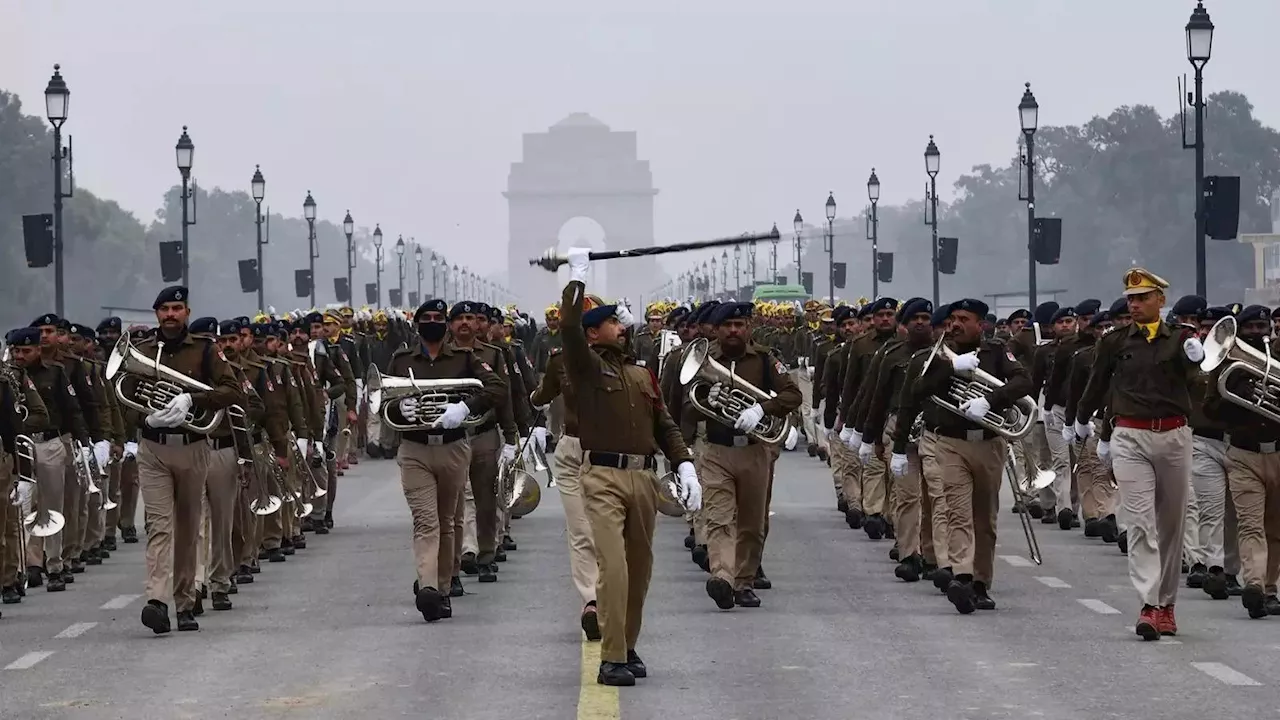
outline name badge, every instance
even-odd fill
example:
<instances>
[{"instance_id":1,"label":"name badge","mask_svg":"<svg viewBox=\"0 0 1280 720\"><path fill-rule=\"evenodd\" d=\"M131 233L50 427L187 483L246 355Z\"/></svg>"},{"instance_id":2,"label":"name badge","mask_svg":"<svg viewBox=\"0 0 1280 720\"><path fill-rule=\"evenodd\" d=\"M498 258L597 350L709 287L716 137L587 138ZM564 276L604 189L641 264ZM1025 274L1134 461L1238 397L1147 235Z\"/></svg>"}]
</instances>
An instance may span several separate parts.
<instances>
[{"instance_id":1,"label":"name badge","mask_svg":"<svg viewBox=\"0 0 1280 720\"><path fill-rule=\"evenodd\" d=\"M1267 454L1272 454L1276 452L1277 444L1276 442L1264 442L1266 443L1261 443L1259 447L1260 453Z\"/></svg>"},{"instance_id":2,"label":"name badge","mask_svg":"<svg viewBox=\"0 0 1280 720\"><path fill-rule=\"evenodd\" d=\"M744 447L748 446L749 442L749 437L742 435L735 435L733 438L733 447Z\"/></svg>"},{"instance_id":3,"label":"name badge","mask_svg":"<svg viewBox=\"0 0 1280 720\"><path fill-rule=\"evenodd\" d=\"M444 437L441 435L427 435L427 446L442 446L444 443Z\"/></svg>"},{"instance_id":4,"label":"name badge","mask_svg":"<svg viewBox=\"0 0 1280 720\"><path fill-rule=\"evenodd\" d=\"M966 430L966 440L972 442L982 442L985 438L984 431L980 429L972 430Z\"/></svg>"}]
</instances>

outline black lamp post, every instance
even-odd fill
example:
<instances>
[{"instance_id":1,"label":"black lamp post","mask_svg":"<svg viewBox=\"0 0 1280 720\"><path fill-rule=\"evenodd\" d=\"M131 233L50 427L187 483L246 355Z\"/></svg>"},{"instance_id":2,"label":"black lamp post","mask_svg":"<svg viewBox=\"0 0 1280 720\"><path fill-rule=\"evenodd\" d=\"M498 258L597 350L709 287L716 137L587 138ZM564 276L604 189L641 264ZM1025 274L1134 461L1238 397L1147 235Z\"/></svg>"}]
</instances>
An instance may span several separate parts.
<instances>
[{"instance_id":1,"label":"black lamp post","mask_svg":"<svg viewBox=\"0 0 1280 720\"><path fill-rule=\"evenodd\" d=\"M770 275L768 280L768 284L776 284L778 272L777 257L777 248L779 236L777 232L776 223L772 226L774 231L772 240L770 266Z\"/></svg>"},{"instance_id":2,"label":"black lamp post","mask_svg":"<svg viewBox=\"0 0 1280 720\"><path fill-rule=\"evenodd\" d=\"M423 251L420 245L416 245L414 252L416 266L417 296L421 301L422 295L423 263Z\"/></svg>"},{"instance_id":3,"label":"black lamp post","mask_svg":"<svg viewBox=\"0 0 1280 720\"><path fill-rule=\"evenodd\" d=\"M754 290L757 277L757 259L756 244L753 242L748 244L747 252L749 269L749 280L748 285Z\"/></svg>"},{"instance_id":4,"label":"black lamp post","mask_svg":"<svg viewBox=\"0 0 1280 720\"><path fill-rule=\"evenodd\" d=\"M825 249L828 255L829 275L829 304L833 307L835 306L834 293L834 222L837 208L833 193L829 192L829 196L825 204L825 212L828 223L825 238Z\"/></svg>"},{"instance_id":5,"label":"black lamp post","mask_svg":"<svg viewBox=\"0 0 1280 720\"><path fill-rule=\"evenodd\" d=\"M63 200L73 196L74 187L65 193L62 186L63 174L62 163L66 156L66 152L62 146L61 128L68 116L70 92L60 72L60 66L55 64L53 74L45 90L46 112L54 131L54 148L52 157L54 166L54 242L55 286L55 311L59 317L64 317L63 219Z\"/></svg>"},{"instance_id":6,"label":"black lamp post","mask_svg":"<svg viewBox=\"0 0 1280 720\"><path fill-rule=\"evenodd\" d=\"M182 180L181 192L182 212L182 279L183 285L189 285L189 237L188 230L189 226L196 224L195 218L189 218L188 204L191 196L190 183L190 175L193 163L194 145L187 131L187 126L183 126L183 131L175 147L176 161Z\"/></svg>"},{"instance_id":7,"label":"black lamp post","mask_svg":"<svg viewBox=\"0 0 1280 720\"><path fill-rule=\"evenodd\" d=\"M802 258L802 244L801 235L803 228L803 220L798 208L793 220L793 227L795 235L794 242L794 258L797 268L797 284L803 285Z\"/></svg>"},{"instance_id":8,"label":"black lamp post","mask_svg":"<svg viewBox=\"0 0 1280 720\"><path fill-rule=\"evenodd\" d=\"M741 245L733 245L735 274L734 285L732 289L732 294L735 299L742 286L741 257Z\"/></svg>"},{"instance_id":9,"label":"black lamp post","mask_svg":"<svg viewBox=\"0 0 1280 720\"><path fill-rule=\"evenodd\" d=\"M353 289L353 271L356 265L356 257L353 244L354 222L348 209L343 220L343 229L347 242L347 273L348 303L354 306Z\"/></svg>"},{"instance_id":10,"label":"black lamp post","mask_svg":"<svg viewBox=\"0 0 1280 720\"><path fill-rule=\"evenodd\" d=\"M1203 125L1205 110L1203 91L1203 69L1210 59L1211 55L1214 26L1202 2L1198 2L1185 28L1188 59L1194 69L1194 95L1191 100L1194 106L1195 132L1194 142L1189 146L1183 139L1183 149L1193 149L1195 154L1196 240L1196 293L1203 297L1207 291L1206 266L1206 251L1207 219L1205 209L1204 182L1204 138Z\"/></svg>"},{"instance_id":11,"label":"black lamp post","mask_svg":"<svg viewBox=\"0 0 1280 720\"><path fill-rule=\"evenodd\" d=\"M315 296L315 260L318 256L318 248L316 244L315 226L316 212L316 204L309 190L303 204L304 215L309 227L309 257L310 279L310 303L313 309L316 305Z\"/></svg>"},{"instance_id":12,"label":"black lamp post","mask_svg":"<svg viewBox=\"0 0 1280 720\"><path fill-rule=\"evenodd\" d=\"M436 253L433 251L431 255L431 261L432 277L431 281L432 297L439 298L437 282L439 259Z\"/></svg>"},{"instance_id":13,"label":"black lamp post","mask_svg":"<svg viewBox=\"0 0 1280 720\"><path fill-rule=\"evenodd\" d=\"M404 288L405 270L404 263L405 243L401 234L398 238L395 248L398 258L398 284L401 300L403 306L405 301L404 292Z\"/></svg>"},{"instance_id":14,"label":"black lamp post","mask_svg":"<svg viewBox=\"0 0 1280 720\"><path fill-rule=\"evenodd\" d=\"M932 134L924 154L927 173L929 177L929 183L927 187L926 212L926 222L931 228L932 274L932 298L934 306L938 306L939 298L939 256L937 222L937 216L936 177L940 169L940 152L935 143Z\"/></svg>"},{"instance_id":15,"label":"black lamp post","mask_svg":"<svg viewBox=\"0 0 1280 720\"><path fill-rule=\"evenodd\" d=\"M257 298L259 311L265 312L264 288L265 274L263 267L263 250L264 242L262 229L263 225L262 204L265 197L265 179L260 170L260 166L255 166L255 172L251 179L251 192L256 205L255 214L256 238L256 265L258 276Z\"/></svg>"},{"instance_id":16,"label":"black lamp post","mask_svg":"<svg viewBox=\"0 0 1280 720\"><path fill-rule=\"evenodd\" d=\"M868 236L872 243L872 265L873 285L872 300L879 298L878 287L879 280L878 225L878 201L880 197L880 184L874 167L867 183L868 197L872 207L869 220L870 231Z\"/></svg>"},{"instance_id":17,"label":"black lamp post","mask_svg":"<svg viewBox=\"0 0 1280 720\"><path fill-rule=\"evenodd\" d=\"M716 286L717 278L717 259L713 256L710 261L711 294L713 298L717 296Z\"/></svg>"},{"instance_id":18,"label":"black lamp post","mask_svg":"<svg viewBox=\"0 0 1280 720\"><path fill-rule=\"evenodd\" d=\"M458 296L458 300L465 299L465 294L460 281L460 274L458 265L454 264L452 267L454 294Z\"/></svg>"},{"instance_id":19,"label":"black lamp post","mask_svg":"<svg viewBox=\"0 0 1280 720\"><path fill-rule=\"evenodd\" d=\"M376 306L382 308L381 280L381 276L383 268L383 256L382 252L383 236L380 225L376 225L373 237L375 248L376 278L376 289L377 297Z\"/></svg>"},{"instance_id":20,"label":"black lamp post","mask_svg":"<svg viewBox=\"0 0 1280 720\"><path fill-rule=\"evenodd\" d=\"M1023 199L1027 202L1028 240L1028 279L1029 307L1034 308L1037 304L1037 286L1035 214L1035 185L1034 138L1038 125L1038 104L1027 82L1018 107L1021 127L1025 143L1025 154L1022 161L1026 169L1027 189Z\"/></svg>"}]
</instances>

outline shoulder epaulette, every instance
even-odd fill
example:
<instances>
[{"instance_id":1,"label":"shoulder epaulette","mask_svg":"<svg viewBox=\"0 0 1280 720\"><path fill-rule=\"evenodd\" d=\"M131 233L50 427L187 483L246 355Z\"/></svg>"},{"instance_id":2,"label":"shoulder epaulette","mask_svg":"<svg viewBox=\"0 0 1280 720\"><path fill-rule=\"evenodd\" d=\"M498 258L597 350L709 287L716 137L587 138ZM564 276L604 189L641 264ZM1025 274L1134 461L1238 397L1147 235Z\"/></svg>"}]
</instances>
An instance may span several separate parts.
<instances>
[{"instance_id":1,"label":"shoulder epaulette","mask_svg":"<svg viewBox=\"0 0 1280 720\"><path fill-rule=\"evenodd\" d=\"M396 357L402 355L411 353L413 351L406 345L402 344L402 346L396 349L393 353L392 357Z\"/></svg>"}]
</instances>

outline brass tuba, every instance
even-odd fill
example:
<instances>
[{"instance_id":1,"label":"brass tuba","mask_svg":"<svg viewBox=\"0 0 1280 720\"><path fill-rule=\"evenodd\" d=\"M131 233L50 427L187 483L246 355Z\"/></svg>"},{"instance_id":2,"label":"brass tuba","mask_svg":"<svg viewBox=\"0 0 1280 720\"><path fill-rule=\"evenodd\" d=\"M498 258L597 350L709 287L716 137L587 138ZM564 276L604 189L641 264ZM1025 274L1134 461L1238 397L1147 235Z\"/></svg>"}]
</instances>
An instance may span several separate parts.
<instances>
[{"instance_id":1,"label":"brass tuba","mask_svg":"<svg viewBox=\"0 0 1280 720\"><path fill-rule=\"evenodd\" d=\"M538 507L541 497L541 489L537 480L526 468L524 448L520 448L513 459L499 463L498 485L504 508L515 518L520 518L533 512ZM534 446L533 458L535 472L543 472L547 470L544 457ZM526 438L525 443L532 443L531 438Z\"/></svg>"},{"instance_id":2,"label":"brass tuba","mask_svg":"<svg viewBox=\"0 0 1280 720\"><path fill-rule=\"evenodd\" d=\"M994 390L1003 387L1006 383L978 368L963 373L957 372L952 378L946 396L933 395L930 399L940 407L955 414L967 417L959 407L966 401L982 397ZM1029 434L1034 426L1036 415L1036 403L1030 396L1024 396L1017 400L1013 406L1002 413L991 410L981 419L974 422L1008 440L1018 440ZM934 361L940 356L952 362L957 357L956 353L946 346L945 335L936 342L924 364L920 374L921 378L926 374Z\"/></svg>"},{"instance_id":3,"label":"brass tuba","mask_svg":"<svg viewBox=\"0 0 1280 720\"><path fill-rule=\"evenodd\" d=\"M657 479L657 509L660 513L669 517L681 518L685 516L687 511L680 499L676 479L676 474L674 470Z\"/></svg>"},{"instance_id":4,"label":"brass tuba","mask_svg":"<svg viewBox=\"0 0 1280 720\"><path fill-rule=\"evenodd\" d=\"M109 356L106 365L106 378L113 381L116 395L125 406L146 416L164 409L179 394L211 391L212 387L185 375L161 363L159 358L165 343L157 339L157 353L154 359L145 357L132 343L128 334L123 334ZM220 424L224 414L222 410L211 411L192 408L180 427L192 433L208 435Z\"/></svg>"},{"instance_id":5,"label":"brass tuba","mask_svg":"<svg viewBox=\"0 0 1280 720\"><path fill-rule=\"evenodd\" d=\"M726 368L710 356L710 343L702 337L692 342L684 353L678 380L687 391L690 402L696 410L732 428L743 410L774 397L776 393L768 393L739 378L731 368ZM789 419L766 415L749 435L760 442L774 444L782 442L791 427Z\"/></svg>"},{"instance_id":6,"label":"brass tuba","mask_svg":"<svg viewBox=\"0 0 1280 720\"><path fill-rule=\"evenodd\" d=\"M1224 364L1218 377L1218 388L1221 395L1227 401L1255 412L1271 422L1280 423L1280 363L1272 355L1268 338L1264 338L1266 351L1260 351L1246 343L1238 342L1238 329L1235 317L1227 316L1216 322L1203 344L1205 356L1200 365L1202 372L1212 372ZM1247 374L1253 381L1249 386L1249 396L1243 396L1229 388L1230 378L1237 372Z\"/></svg>"},{"instance_id":7,"label":"brass tuba","mask_svg":"<svg viewBox=\"0 0 1280 720\"><path fill-rule=\"evenodd\" d=\"M367 384L369 411L378 414L384 423L397 432L409 432L427 430L443 413L446 406L453 403L464 402L476 391L483 387L483 382L474 378L438 379L419 379L414 376L411 369L409 377L384 375L374 367ZM414 424L394 421L389 411L397 405L399 400L413 397L418 401L417 420ZM465 419L461 427L474 428L484 424L491 418L491 412L473 414Z\"/></svg>"}]
</instances>

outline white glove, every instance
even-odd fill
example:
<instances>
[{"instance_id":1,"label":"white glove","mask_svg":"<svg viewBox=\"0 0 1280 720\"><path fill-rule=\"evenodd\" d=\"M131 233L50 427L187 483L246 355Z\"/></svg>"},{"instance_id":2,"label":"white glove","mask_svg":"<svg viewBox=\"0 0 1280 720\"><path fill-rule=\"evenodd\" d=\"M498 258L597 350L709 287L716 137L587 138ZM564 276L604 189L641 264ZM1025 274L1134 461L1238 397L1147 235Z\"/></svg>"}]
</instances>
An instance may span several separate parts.
<instances>
[{"instance_id":1,"label":"white glove","mask_svg":"<svg viewBox=\"0 0 1280 720\"><path fill-rule=\"evenodd\" d=\"M1064 423L1061 433L1064 442L1071 445L1077 441L1077 435L1076 431L1072 425Z\"/></svg>"},{"instance_id":2,"label":"white glove","mask_svg":"<svg viewBox=\"0 0 1280 720\"><path fill-rule=\"evenodd\" d=\"M979 365L979 361L976 352L970 352L957 356L952 362L955 372L968 372L976 369Z\"/></svg>"},{"instance_id":3,"label":"white glove","mask_svg":"<svg viewBox=\"0 0 1280 720\"><path fill-rule=\"evenodd\" d=\"M363 397L364 383L362 380L357 379L355 382L357 390L357 398Z\"/></svg>"},{"instance_id":4,"label":"white glove","mask_svg":"<svg viewBox=\"0 0 1280 720\"><path fill-rule=\"evenodd\" d=\"M417 418L416 413L418 405L418 400L414 397L407 397L400 400L398 409L405 420L412 424L417 422Z\"/></svg>"},{"instance_id":5,"label":"white glove","mask_svg":"<svg viewBox=\"0 0 1280 720\"><path fill-rule=\"evenodd\" d=\"M811 420L815 422L819 422L822 417L822 412L820 408L813 408L810 414Z\"/></svg>"},{"instance_id":6,"label":"white glove","mask_svg":"<svg viewBox=\"0 0 1280 720\"><path fill-rule=\"evenodd\" d=\"M619 321L623 326L628 328L633 326L635 322L634 318L627 307L620 303L617 304L616 315Z\"/></svg>"},{"instance_id":7,"label":"white glove","mask_svg":"<svg viewBox=\"0 0 1280 720\"><path fill-rule=\"evenodd\" d=\"M110 459L110 443L107 441L100 441L95 443L92 450L99 467L106 467Z\"/></svg>"},{"instance_id":8,"label":"white glove","mask_svg":"<svg viewBox=\"0 0 1280 720\"><path fill-rule=\"evenodd\" d=\"M856 428L852 429L850 436L845 441L846 446L851 450L856 452L861 442L862 431Z\"/></svg>"},{"instance_id":9,"label":"white glove","mask_svg":"<svg viewBox=\"0 0 1280 720\"><path fill-rule=\"evenodd\" d=\"M314 441L314 449L317 456L323 458L325 454L325 448L322 441Z\"/></svg>"},{"instance_id":10,"label":"white glove","mask_svg":"<svg viewBox=\"0 0 1280 720\"><path fill-rule=\"evenodd\" d=\"M134 457L136 458L138 451L138 445L136 442L128 441L124 443L123 450L123 455L125 458Z\"/></svg>"},{"instance_id":11,"label":"white glove","mask_svg":"<svg viewBox=\"0 0 1280 720\"><path fill-rule=\"evenodd\" d=\"M764 411L760 404L756 403L741 412L735 423L735 428L741 432L748 433L754 430L759 424L764 416Z\"/></svg>"},{"instance_id":12,"label":"white glove","mask_svg":"<svg viewBox=\"0 0 1280 720\"><path fill-rule=\"evenodd\" d=\"M1205 358L1205 354L1203 346L1201 342L1198 338L1192 337L1184 341L1183 345L1183 349L1188 359L1195 363L1199 363Z\"/></svg>"},{"instance_id":13,"label":"white glove","mask_svg":"<svg viewBox=\"0 0 1280 720\"><path fill-rule=\"evenodd\" d=\"M807 379L811 381L814 375L815 368L811 366L805 366L804 370L807 376Z\"/></svg>"},{"instance_id":14,"label":"white glove","mask_svg":"<svg viewBox=\"0 0 1280 720\"><path fill-rule=\"evenodd\" d=\"M976 421L982 419L990 409L990 403L985 397L979 397L966 401L961 404L960 408L965 414L969 418Z\"/></svg>"},{"instance_id":15,"label":"white glove","mask_svg":"<svg viewBox=\"0 0 1280 720\"><path fill-rule=\"evenodd\" d=\"M590 250L587 248L570 248L567 254L567 258L570 269L570 280L585 283L588 275L589 267L589 256Z\"/></svg>"},{"instance_id":16,"label":"white glove","mask_svg":"<svg viewBox=\"0 0 1280 720\"><path fill-rule=\"evenodd\" d=\"M471 412L465 402L454 403L448 404L439 418L433 423L432 427L436 427L448 430L457 429Z\"/></svg>"},{"instance_id":17,"label":"white glove","mask_svg":"<svg viewBox=\"0 0 1280 720\"><path fill-rule=\"evenodd\" d=\"M842 443L849 444L851 439L853 436L853 429L849 427L845 427L839 434L839 438Z\"/></svg>"},{"instance_id":18,"label":"white glove","mask_svg":"<svg viewBox=\"0 0 1280 720\"><path fill-rule=\"evenodd\" d=\"M146 417L145 421L148 426L154 428L175 428L182 424L185 418L185 413L180 413L177 407L164 409L152 413Z\"/></svg>"},{"instance_id":19,"label":"white glove","mask_svg":"<svg viewBox=\"0 0 1280 720\"><path fill-rule=\"evenodd\" d=\"M1111 463L1109 443L1107 441L1099 440L1096 449L1096 453L1100 461L1109 466Z\"/></svg>"},{"instance_id":20,"label":"white glove","mask_svg":"<svg viewBox=\"0 0 1280 720\"><path fill-rule=\"evenodd\" d=\"M1076 421L1073 426L1072 431L1073 435L1081 441L1085 440L1092 435L1093 429L1092 423L1085 424Z\"/></svg>"},{"instance_id":21,"label":"white glove","mask_svg":"<svg viewBox=\"0 0 1280 720\"><path fill-rule=\"evenodd\" d=\"M867 464L874 454L874 446L872 443L862 442L858 449L858 454L860 461Z\"/></svg>"},{"instance_id":22,"label":"white glove","mask_svg":"<svg viewBox=\"0 0 1280 720\"><path fill-rule=\"evenodd\" d=\"M298 438L296 441L296 445L302 457L306 457L308 453L309 444L307 439Z\"/></svg>"},{"instance_id":23,"label":"white glove","mask_svg":"<svg viewBox=\"0 0 1280 720\"><path fill-rule=\"evenodd\" d=\"M535 443L539 450L545 452L546 449L549 432L546 427L536 427L531 430L532 443Z\"/></svg>"},{"instance_id":24,"label":"white glove","mask_svg":"<svg viewBox=\"0 0 1280 720\"><path fill-rule=\"evenodd\" d=\"M795 449L798 443L799 435L798 429L794 427L790 427L787 435L784 441L784 449L790 451Z\"/></svg>"},{"instance_id":25,"label":"white glove","mask_svg":"<svg viewBox=\"0 0 1280 720\"><path fill-rule=\"evenodd\" d=\"M683 506L691 512L696 512L701 509L702 493L693 463L685 461L678 464L676 471L679 493Z\"/></svg>"},{"instance_id":26,"label":"white glove","mask_svg":"<svg viewBox=\"0 0 1280 720\"><path fill-rule=\"evenodd\" d=\"M890 470L895 478L901 478L905 476L908 466L908 460L905 454L894 453L891 455Z\"/></svg>"},{"instance_id":27,"label":"white glove","mask_svg":"<svg viewBox=\"0 0 1280 720\"><path fill-rule=\"evenodd\" d=\"M504 443L501 452L501 461L505 462L513 460L515 459L517 449L516 445Z\"/></svg>"},{"instance_id":28,"label":"white glove","mask_svg":"<svg viewBox=\"0 0 1280 720\"><path fill-rule=\"evenodd\" d=\"M190 394L186 393L181 393L173 398L168 405L167 408L175 411L179 413L184 417L192 407L193 400Z\"/></svg>"}]
</instances>

